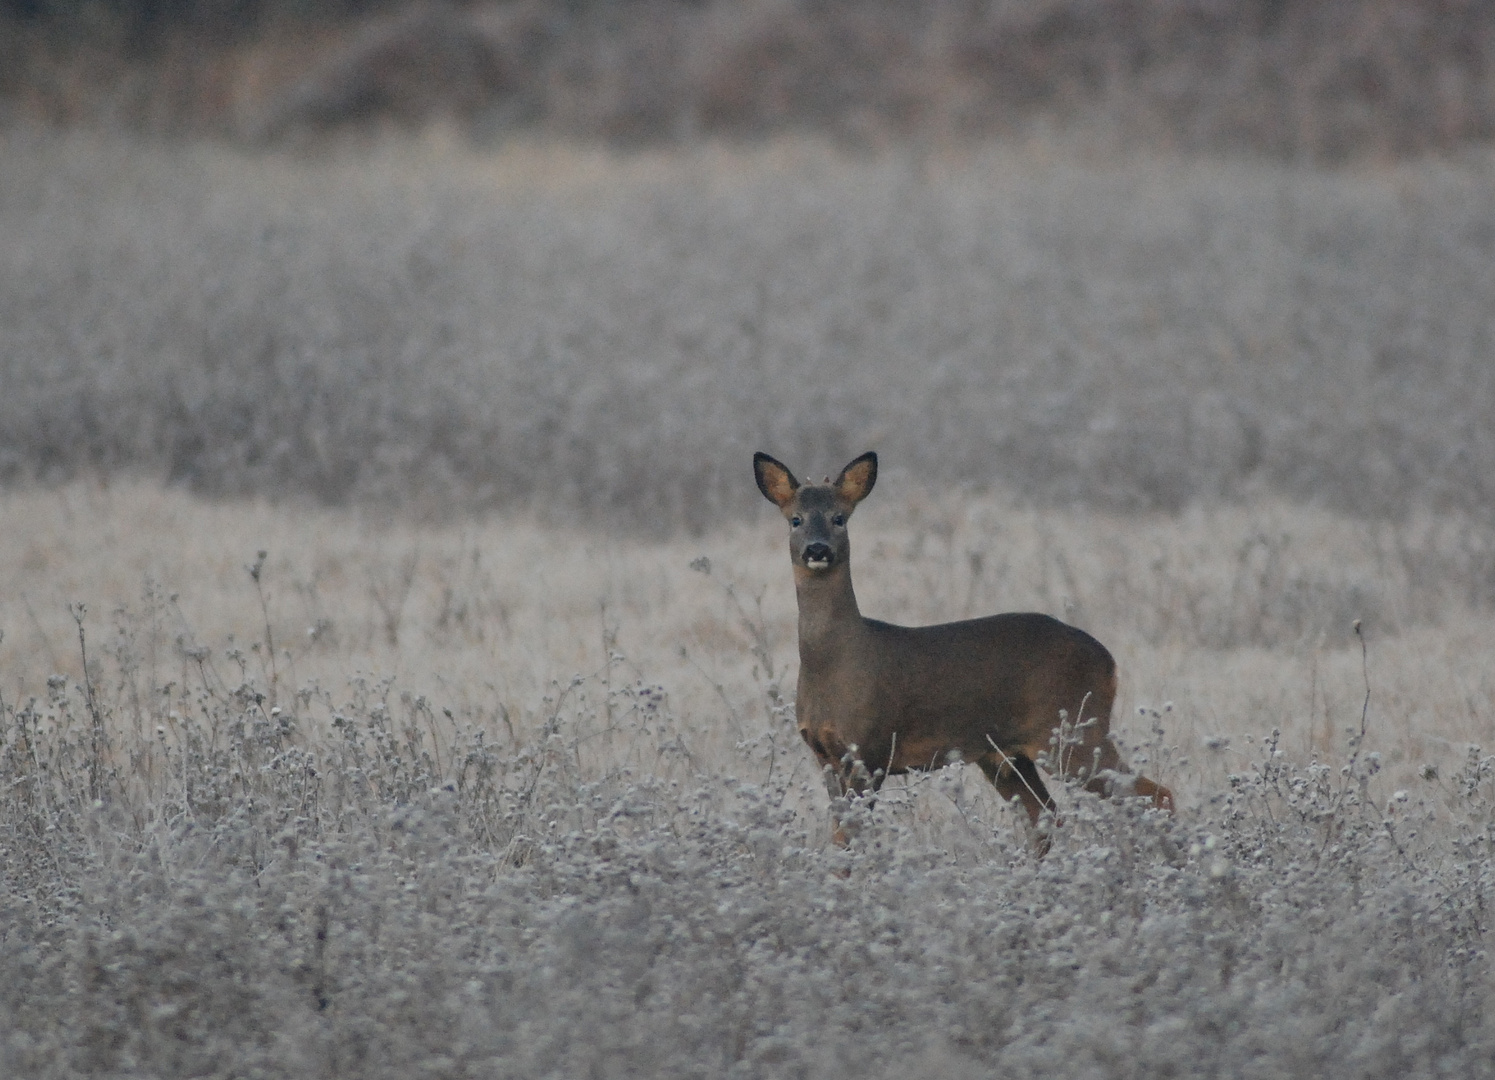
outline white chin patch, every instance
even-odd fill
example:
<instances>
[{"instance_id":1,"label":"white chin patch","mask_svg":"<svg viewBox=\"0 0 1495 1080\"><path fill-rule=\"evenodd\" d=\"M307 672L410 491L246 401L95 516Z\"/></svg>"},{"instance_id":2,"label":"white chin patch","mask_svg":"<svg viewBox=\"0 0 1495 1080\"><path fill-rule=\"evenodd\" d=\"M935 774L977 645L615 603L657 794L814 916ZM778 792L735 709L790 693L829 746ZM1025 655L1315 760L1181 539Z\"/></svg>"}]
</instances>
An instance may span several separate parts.
<instances>
[{"instance_id":1,"label":"white chin patch","mask_svg":"<svg viewBox=\"0 0 1495 1080\"><path fill-rule=\"evenodd\" d=\"M807 560L806 567L812 570L823 570L829 567L830 563L829 560Z\"/></svg>"}]
</instances>

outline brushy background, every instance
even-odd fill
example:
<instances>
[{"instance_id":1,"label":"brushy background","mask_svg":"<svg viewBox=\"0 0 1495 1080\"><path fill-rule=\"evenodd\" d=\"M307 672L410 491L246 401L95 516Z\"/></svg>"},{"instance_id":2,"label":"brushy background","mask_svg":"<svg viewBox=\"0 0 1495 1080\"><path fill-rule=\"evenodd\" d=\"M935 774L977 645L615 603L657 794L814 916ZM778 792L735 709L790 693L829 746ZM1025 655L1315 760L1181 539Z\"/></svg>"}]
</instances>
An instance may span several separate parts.
<instances>
[{"instance_id":1,"label":"brushy background","mask_svg":"<svg viewBox=\"0 0 1495 1080\"><path fill-rule=\"evenodd\" d=\"M833 469L870 445L927 482L1003 486L1045 503L1157 510L1269 492L1362 515L1403 515L1419 507L1487 515L1495 502L1495 386L1489 313L1495 290L1495 165L1486 157L1332 176L1279 165L1137 160L1097 167L1032 149L924 159L899 152L855 162L811 146L678 151L614 162L603 152L521 149L493 160L437 140L306 163L209 148L142 150L108 140L15 135L0 162L0 477L12 483L132 468L209 495L303 495L325 502L416 500L451 510L525 507L664 533L743 515L759 498L740 482L741 461L764 446L803 468Z\"/></svg>"},{"instance_id":2,"label":"brushy background","mask_svg":"<svg viewBox=\"0 0 1495 1080\"><path fill-rule=\"evenodd\" d=\"M445 5L6 0L0 4L0 1076L213 1077L1424 1076L1495 1075L1495 994L1486 938L1495 880L1495 587L1495 198L1488 6L1447 2L551 3ZM793 730L795 612L779 519L753 489L747 460L763 448L813 476L871 447L885 471L852 529L864 611L911 624L1012 609L1048 610L1105 640L1124 671L1115 727L1132 761L1179 792L1177 816L1065 790L1052 853L1035 860L1022 819L962 765L888 783L876 808L841 806L857 837L847 851L829 844L826 794Z\"/></svg>"},{"instance_id":3,"label":"brushy background","mask_svg":"<svg viewBox=\"0 0 1495 1080\"><path fill-rule=\"evenodd\" d=\"M1495 134L1495 14L1480 0L526 0L460 2L385 0L2 0L0 15L0 107L13 116L168 134L193 133L258 141L356 126L414 126L445 116L484 140L525 129L626 142L682 141L701 135L754 136L790 128L817 130L858 146L905 138L938 142L1063 125L1107 144L1253 152L1291 160L1336 160L1450 149Z\"/></svg>"}]
</instances>

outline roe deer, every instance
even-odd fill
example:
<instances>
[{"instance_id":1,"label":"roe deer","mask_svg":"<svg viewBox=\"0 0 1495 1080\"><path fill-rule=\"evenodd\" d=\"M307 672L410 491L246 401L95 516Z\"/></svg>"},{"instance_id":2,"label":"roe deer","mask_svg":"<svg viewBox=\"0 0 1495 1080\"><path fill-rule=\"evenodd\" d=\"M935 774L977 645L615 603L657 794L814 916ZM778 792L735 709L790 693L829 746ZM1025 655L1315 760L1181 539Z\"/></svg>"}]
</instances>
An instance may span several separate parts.
<instances>
[{"instance_id":1,"label":"roe deer","mask_svg":"<svg viewBox=\"0 0 1495 1080\"><path fill-rule=\"evenodd\" d=\"M798 603L800 664L796 700L798 730L827 771L833 794L875 792L886 775L942 766L956 754L979 765L1004 800L1020 799L1034 825L1055 805L1034 764L1061 723L1061 713L1071 718L1047 767L1099 794L1125 793L1148 797L1160 808L1172 810L1172 792L1148 778L1128 775L1108 731L1117 684L1116 664L1106 648L1087 633L1040 613L1011 613L924 627L898 626L861 616L852 586L847 522L856 506L871 492L877 476L877 456L869 452L850 462L834 482L801 484L783 464L761 451L754 456L755 479L763 495L779 507L791 526L790 547ZM839 844L847 841L838 821L833 835Z\"/></svg>"}]
</instances>

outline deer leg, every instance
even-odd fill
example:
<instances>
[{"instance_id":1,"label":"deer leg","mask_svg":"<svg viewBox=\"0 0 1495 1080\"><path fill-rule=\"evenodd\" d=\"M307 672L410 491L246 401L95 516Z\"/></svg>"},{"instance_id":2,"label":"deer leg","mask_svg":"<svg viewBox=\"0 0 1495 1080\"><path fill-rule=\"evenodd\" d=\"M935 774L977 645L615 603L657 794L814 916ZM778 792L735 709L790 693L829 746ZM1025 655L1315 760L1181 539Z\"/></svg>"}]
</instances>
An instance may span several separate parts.
<instances>
[{"instance_id":1,"label":"deer leg","mask_svg":"<svg viewBox=\"0 0 1495 1080\"><path fill-rule=\"evenodd\" d=\"M1156 808L1171 814L1175 811L1173 794L1170 789L1151 780L1139 774L1133 784L1134 791L1137 796L1150 798Z\"/></svg>"},{"instance_id":2,"label":"deer leg","mask_svg":"<svg viewBox=\"0 0 1495 1080\"><path fill-rule=\"evenodd\" d=\"M1056 805L1040 776L1032 760L1022 755L1010 755L1004 759L996 754L988 754L977 761L1004 801L1009 802L1015 797L1019 798L1034 825L1045 810L1054 811Z\"/></svg>"},{"instance_id":3,"label":"deer leg","mask_svg":"<svg viewBox=\"0 0 1495 1080\"><path fill-rule=\"evenodd\" d=\"M1119 754L1107 731L1097 722L1086 734L1092 736L1083 740L1074 757L1068 775L1085 778L1085 789L1102 797L1118 794L1150 798L1156 807L1172 814L1175 807L1171 790L1140 774L1133 776L1122 762Z\"/></svg>"},{"instance_id":4,"label":"deer leg","mask_svg":"<svg viewBox=\"0 0 1495 1080\"><path fill-rule=\"evenodd\" d=\"M808 730L801 729L802 736L820 764L828 795L834 806L837 800L852 796L874 798L883 778L880 769L877 774L869 774L864 764L849 751L837 756L835 746L827 744ZM833 843L841 847L849 846L851 837L834 808L831 812L831 836Z\"/></svg>"},{"instance_id":5,"label":"deer leg","mask_svg":"<svg viewBox=\"0 0 1495 1080\"><path fill-rule=\"evenodd\" d=\"M1014 797L1020 800L1030 819L1031 826L1036 827L1045 810L1056 814L1056 805L1039 774L1033 761L1024 755L1005 755L994 752L977 759L977 763L996 789L1002 801L1010 803ZM1035 838L1035 847L1040 857L1048 852L1050 841L1046 835Z\"/></svg>"}]
</instances>

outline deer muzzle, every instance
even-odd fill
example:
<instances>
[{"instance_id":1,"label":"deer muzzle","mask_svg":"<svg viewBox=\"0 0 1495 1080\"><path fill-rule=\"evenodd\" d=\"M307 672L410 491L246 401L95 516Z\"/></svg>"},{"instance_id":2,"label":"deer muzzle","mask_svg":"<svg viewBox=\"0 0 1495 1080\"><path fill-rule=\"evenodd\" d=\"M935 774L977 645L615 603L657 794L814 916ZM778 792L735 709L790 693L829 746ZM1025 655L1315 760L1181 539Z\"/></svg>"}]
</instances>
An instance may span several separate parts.
<instances>
[{"instance_id":1,"label":"deer muzzle","mask_svg":"<svg viewBox=\"0 0 1495 1080\"><path fill-rule=\"evenodd\" d=\"M805 546L802 555L806 567L812 570L824 570L830 567L834 559L834 553L830 545L822 542L814 542Z\"/></svg>"}]
</instances>

